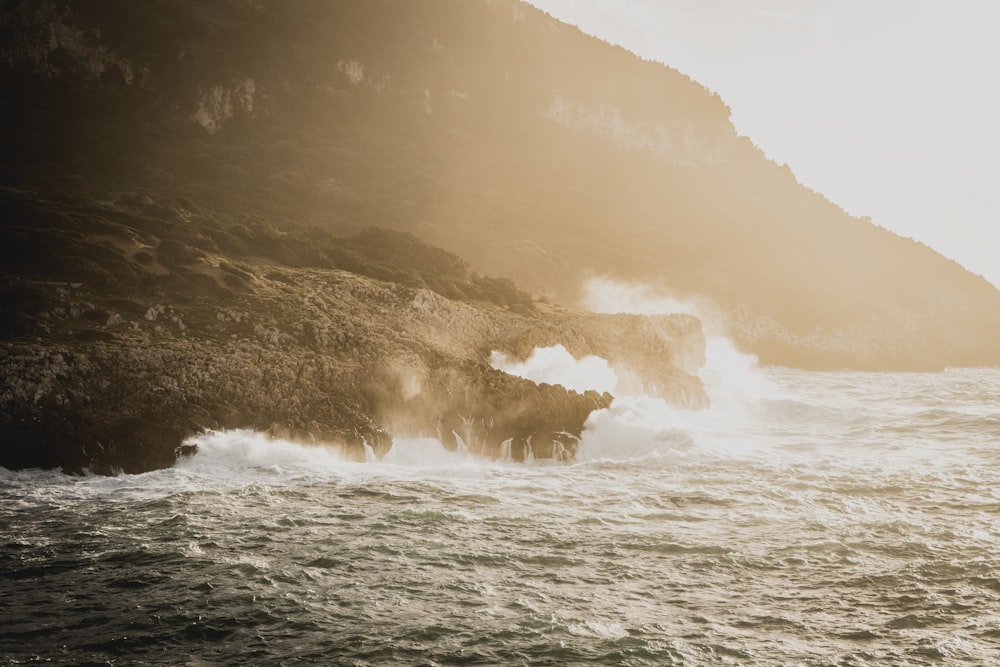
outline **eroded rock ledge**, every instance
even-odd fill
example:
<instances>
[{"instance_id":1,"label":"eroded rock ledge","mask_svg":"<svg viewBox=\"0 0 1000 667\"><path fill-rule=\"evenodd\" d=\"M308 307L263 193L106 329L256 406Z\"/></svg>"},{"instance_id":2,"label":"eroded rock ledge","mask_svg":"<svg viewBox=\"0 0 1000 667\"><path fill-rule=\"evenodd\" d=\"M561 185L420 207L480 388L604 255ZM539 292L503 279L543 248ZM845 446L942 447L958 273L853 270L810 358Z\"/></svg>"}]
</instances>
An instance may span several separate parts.
<instances>
[{"instance_id":1,"label":"eroded rock ledge","mask_svg":"<svg viewBox=\"0 0 1000 667\"><path fill-rule=\"evenodd\" d=\"M200 208L184 198L154 198L132 194L85 195L0 189L0 467L61 467L68 471L139 472L168 466L185 453L184 440L207 429L249 428L302 442L339 447L349 456L364 458L366 445L382 456L398 435L436 437L448 446L492 457L572 459L588 414L611 403L611 394L574 393L560 386L540 385L493 369L489 362L493 350L521 360L538 347L560 344L576 356L601 355L639 389L697 409L706 403L696 372L703 363L705 341L698 320L683 315L653 318L571 312L536 301L509 281L477 275L462 259L410 235L374 227L343 238L312 227L280 232L261 218Z\"/></svg>"},{"instance_id":2,"label":"eroded rock ledge","mask_svg":"<svg viewBox=\"0 0 1000 667\"><path fill-rule=\"evenodd\" d=\"M391 446L393 435L429 435L448 445L495 457L571 459L588 414L611 403L611 394L579 393L510 376L489 366L492 349L523 357L537 346L562 344L575 355L596 354L640 374L644 383L675 403L701 408L706 398L694 373L703 361L704 340L698 320L683 315L653 318L575 313L539 304L532 312L518 313L489 304L454 301L429 291L371 279L343 271L246 266L241 270L246 287L235 301L203 295L173 301L111 298L81 284L21 281L6 286L29 301L36 332L43 328L45 336L11 338L0 346L0 374L4 379L0 403L0 465L10 468L60 467L67 471L140 472L173 465L185 438L207 429L254 428L277 436L340 447L350 456L363 458L366 443L380 456Z\"/></svg>"}]
</instances>

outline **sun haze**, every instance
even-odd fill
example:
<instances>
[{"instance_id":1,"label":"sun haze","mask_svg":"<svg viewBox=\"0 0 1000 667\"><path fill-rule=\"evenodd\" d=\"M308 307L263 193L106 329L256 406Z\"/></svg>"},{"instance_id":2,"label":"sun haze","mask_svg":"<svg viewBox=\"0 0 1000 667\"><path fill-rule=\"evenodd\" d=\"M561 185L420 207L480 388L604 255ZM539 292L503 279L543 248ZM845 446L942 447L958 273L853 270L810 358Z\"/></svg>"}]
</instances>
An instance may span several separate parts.
<instances>
[{"instance_id":1,"label":"sun haze","mask_svg":"<svg viewBox=\"0 0 1000 667\"><path fill-rule=\"evenodd\" d=\"M976 2L936 3L923 0L903 4L882 0L859 2L760 0L750 3L732 0L705 3L692 0L531 0L534 5L589 33L682 71L719 94L731 108L734 125L777 163L787 163L799 181L825 195L853 215L871 217L876 224L925 243L1000 287L1000 201L992 193L1000 175L1000 65L1000 44L995 39L994 28L1000 21L1000 4Z\"/></svg>"}]
</instances>

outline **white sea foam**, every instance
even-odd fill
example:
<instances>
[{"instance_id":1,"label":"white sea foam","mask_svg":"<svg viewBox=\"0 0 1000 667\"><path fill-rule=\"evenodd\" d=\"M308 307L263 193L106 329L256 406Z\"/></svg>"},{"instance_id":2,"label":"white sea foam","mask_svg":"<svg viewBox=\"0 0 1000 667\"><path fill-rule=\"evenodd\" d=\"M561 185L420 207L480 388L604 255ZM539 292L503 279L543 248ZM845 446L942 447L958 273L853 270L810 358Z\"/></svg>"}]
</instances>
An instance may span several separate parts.
<instances>
[{"instance_id":1,"label":"white sea foam","mask_svg":"<svg viewBox=\"0 0 1000 667\"><path fill-rule=\"evenodd\" d=\"M561 344L556 346L536 348L526 361L521 362L513 361L500 352L494 351L491 356L491 365L498 370L539 383L558 384L577 392L591 390L614 393L618 383L618 377L607 361L599 357L591 355L576 360Z\"/></svg>"},{"instance_id":2,"label":"white sea foam","mask_svg":"<svg viewBox=\"0 0 1000 667\"><path fill-rule=\"evenodd\" d=\"M428 468L439 469L458 466L480 466L484 461L480 457L476 457L466 452L449 450L438 440L434 438L395 438L392 448L381 458L381 464L389 466L408 468Z\"/></svg>"},{"instance_id":3,"label":"white sea foam","mask_svg":"<svg viewBox=\"0 0 1000 667\"><path fill-rule=\"evenodd\" d=\"M712 402L713 409L734 410L743 410L763 400L774 400L784 397L778 387L759 366L757 356L739 351L730 339L721 335L706 337L706 362L699 375Z\"/></svg>"},{"instance_id":4,"label":"white sea foam","mask_svg":"<svg viewBox=\"0 0 1000 667\"><path fill-rule=\"evenodd\" d=\"M612 459L630 459L654 453L674 452L690 448L694 443L689 422L693 419L693 414L686 415L661 399L647 396L617 397L608 408L593 412L586 422L577 455L579 460Z\"/></svg>"},{"instance_id":5,"label":"white sea foam","mask_svg":"<svg viewBox=\"0 0 1000 667\"><path fill-rule=\"evenodd\" d=\"M99 626L130 634L136 607L162 620L127 648L136 661L155 662L167 642L185 656L206 657L203 626L228 632L234 646L253 643L263 622L283 627L254 649L264 663L295 653L315 662L331 661L330 636L356 636L359 618L365 618L364 637L338 646L334 662L400 662L398 637L422 637L419 646L447 646L451 636L469 637L492 665L551 659L605 665L631 653L657 663L715 664L727 655L771 665L830 662L864 648L866 664L999 664L993 627L998 579L1000 444L996 407L1000 370L921 374L825 373L768 368L767 374L791 396L786 403L752 402L743 422L728 419L722 405L706 411L680 410L648 396L623 397L591 417L583 450L602 460L548 467L492 462L445 450L438 441L401 439L377 464L342 461L333 449L275 441L248 431L202 434L200 453L169 470L107 478L0 470L0 516L9 534L2 544L12 634L34 632L55 617L76 619L54 630L66 661L110 660L121 653L120 639L98 647L92 629ZM453 655L430 648L403 659L447 661ZM177 611L195 596L201 621ZM817 608L816 599L838 599L842 604ZM511 629L498 644L497 628Z\"/></svg>"},{"instance_id":6,"label":"white sea foam","mask_svg":"<svg viewBox=\"0 0 1000 667\"><path fill-rule=\"evenodd\" d=\"M342 467L346 461L340 452L333 448L319 445L304 445L280 439L275 439L251 430L230 430L226 431L208 431L188 439L185 443L197 445L197 453L194 457L181 459L177 466L182 469L205 469L211 467L236 468L282 469L286 468L325 469Z\"/></svg>"},{"instance_id":7,"label":"white sea foam","mask_svg":"<svg viewBox=\"0 0 1000 667\"><path fill-rule=\"evenodd\" d=\"M584 305L594 312L654 315L688 314L700 317L706 330L706 362L699 374L711 402L711 409L697 412L681 409L649 396L617 396L610 408L593 413L587 422L579 453L580 459L625 458L685 450L693 445L730 450L745 450L751 447L739 435L760 417L762 401L783 398L779 388L759 366L755 356L741 352L725 334L717 317L705 315L706 308L659 293L653 287L595 277L585 285Z\"/></svg>"},{"instance_id":8,"label":"white sea foam","mask_svg":"<svg viewBox=\"0 0 1000 667\"><path fill-rule=\"evenodd\" d=\"M764 398L777 398L778 388L759 367L756 356L739 351L727 335L721 320L708 306L680 300L660 292L648 285L614 280L601 276L585 283L582 305L593 312L651 315L687 314L697 316L702 322L706 335L706 363L699 375L714 405L721 403L730 408L755 402Z\"/></svg>"},{"instance_id":9,"label":"white sea foam","mask_svg":"<svg viewBox=\"0 0 1000 667\"><path fill-rule=\"evenodd\" d=\"M610 640L617 640L627 637L629 633L620 623L614 623L602 622L594 620L589 620L579 623L569 623L566 627L568 632L572 635L582 637L595 637Z\"/></svg>"},{"instance_id":10,"label":"white sea foam","mask_svg":"<svg viewBox=\"0 0 1000 667\"><path fill-rule=\"evenodd\" d=\"M488 473L488 467L501 464L465 452L448 450L438 439L397 437L389 450L379 459L368 446L364 463L345 456L339 447L313 444L305 444L274 438L252 430L230 430L226 431L208 431L185 441L198 447L195 456L182 458L173 469L171 474L243 484L256 482L269 483L274 480L295 478L346 479L380 477L426 477L430 471L432 477L451 478L476 477Z\"/></svg>"}]
</instances>

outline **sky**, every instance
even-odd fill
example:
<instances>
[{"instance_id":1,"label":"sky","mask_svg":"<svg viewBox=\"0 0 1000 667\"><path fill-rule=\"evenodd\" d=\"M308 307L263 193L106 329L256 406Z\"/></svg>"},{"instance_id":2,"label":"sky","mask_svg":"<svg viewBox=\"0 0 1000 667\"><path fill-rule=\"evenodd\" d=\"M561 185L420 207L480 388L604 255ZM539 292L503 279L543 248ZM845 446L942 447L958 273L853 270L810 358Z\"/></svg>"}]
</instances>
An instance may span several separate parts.
<instances>
[{"instance_id":1,"label":"sky","mask_svg":"<svg viewBox=\"0 0 1000 667\"><path fill-rule=\"evenodd\" d=\"M1000 3L987 0L589 0L529 0L557 18L648 59L667 63L719 94L731 108L733 123L774 161L788 164L798 180L853 214L928 245L1000 287L1000 38Z\"/></svg>"}]
</instances>

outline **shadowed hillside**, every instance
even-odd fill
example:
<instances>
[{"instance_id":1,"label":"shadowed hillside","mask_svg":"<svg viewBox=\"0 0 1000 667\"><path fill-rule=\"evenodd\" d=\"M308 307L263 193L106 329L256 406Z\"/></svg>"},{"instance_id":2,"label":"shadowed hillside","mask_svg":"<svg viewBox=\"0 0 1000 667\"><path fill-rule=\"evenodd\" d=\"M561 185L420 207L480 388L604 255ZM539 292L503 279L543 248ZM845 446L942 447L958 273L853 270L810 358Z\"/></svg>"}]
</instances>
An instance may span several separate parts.
<instances>
[{"instance_id":1,"label":"shadowed hillside","mask_svg":"<svg viewBox=\"0 0 1000 667\"><path fill-rule=\"evenodd\" d=\"M510 278L522 288L573 305L583 278L597 274L648 283L675 297L699 299L720 312L737 341L767 362L807 367L916 368L1000 363L1000 291L925 247L850 216L821 196L799 185L789 170L766 160L749 139L735 135L725 103L680 73L609 46L514 0L312 1L297 2L187 1L128 3L77 0L69 2L11 2L2 9L2 174L6 184L53 192L135 192L187 200L204 210L255 214L285 232L313 225L345 237L374 225L405 231L467 258L473 272ZM446 278L408 277L446 294ZM353 244L387 241L361 235Z\"/></svg>"}]
</instances>

